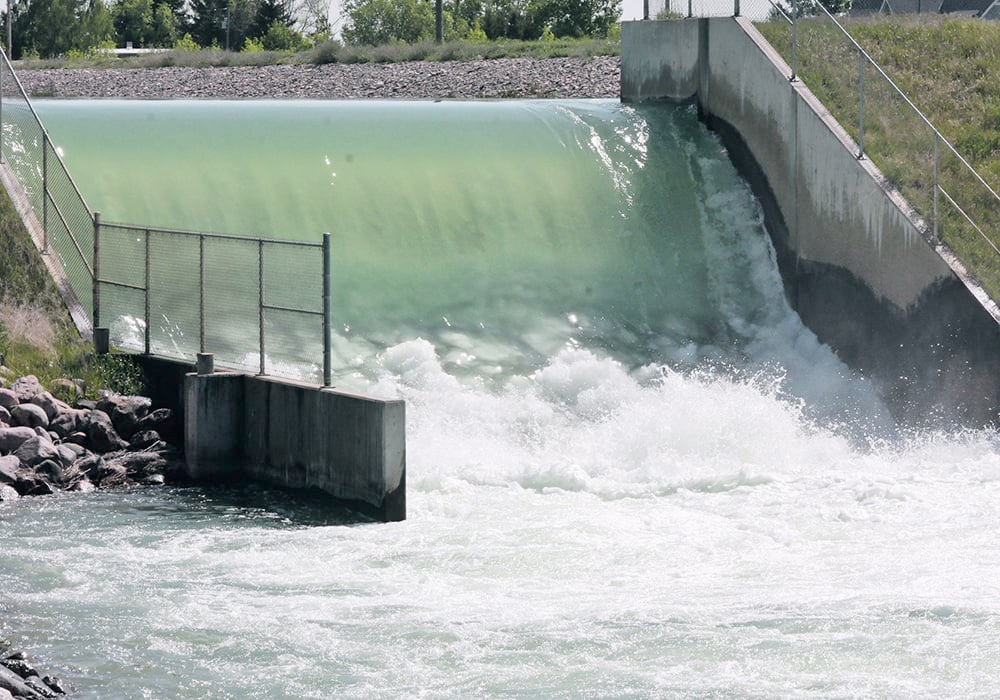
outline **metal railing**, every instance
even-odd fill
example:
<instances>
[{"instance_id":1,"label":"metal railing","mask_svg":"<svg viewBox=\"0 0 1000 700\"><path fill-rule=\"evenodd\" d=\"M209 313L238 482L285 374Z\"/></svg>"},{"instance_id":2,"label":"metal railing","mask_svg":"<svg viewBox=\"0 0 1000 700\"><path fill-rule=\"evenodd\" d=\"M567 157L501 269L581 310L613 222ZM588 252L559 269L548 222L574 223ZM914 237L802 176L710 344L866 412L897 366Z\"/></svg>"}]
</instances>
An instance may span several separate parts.
<instances>
[{"instance_id":1,"label":"metal railing","mask_svg":"<svg viewBox=\"0 0 1000 700\"><path fill-rule=\"evenodd\" d=\"M855 142L857 159L870 159L881 172L886 184L899 191L918 215L918 223L933 244L943 243L952 249L995 300L1000 297L1000 249L996 232L1000 230L1000 195L914 103L838 19L816 0L791 0L786 4L769 0L735 0L712 4L710 11L698 12L705 0L667 0L664 9L672 16L747 16L789 64L788 81L802 81L842 124Z\"/></svg>"},{"instance_id":2,"label":"metal railing","mask_svg":"<svg viewBox=\"0 0 1000 700\"><path fill-rule=\"evenodd\" d=\"M95 330L108 327L113 343L122 349L188 360L198 353L213 352L219 364L273 375L300 374L303 357L322 356L322 384L331 385L331 249L329 232L315 243L171 229L101 221L100 213L92 212L70 175L5 55L0 62L0 158L19 183L36 221L36 241L43 254L56 256L76 297ZM248 330L254 329L254 341L248 342ZM246 350L255 346L256 358Z\"/></svg>"}]
</instances>

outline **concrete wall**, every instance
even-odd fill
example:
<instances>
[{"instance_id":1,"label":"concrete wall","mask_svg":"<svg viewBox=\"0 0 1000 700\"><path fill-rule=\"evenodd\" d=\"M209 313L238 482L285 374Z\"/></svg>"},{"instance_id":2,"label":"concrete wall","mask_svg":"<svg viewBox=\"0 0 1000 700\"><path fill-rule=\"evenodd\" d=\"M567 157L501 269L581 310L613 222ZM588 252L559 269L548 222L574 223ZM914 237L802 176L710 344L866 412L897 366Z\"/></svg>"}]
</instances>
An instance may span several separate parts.
<instances>
[{"instance_id":1,"label":"concrete wall","mask_svg":"<svg viewBox=\"0 0 1000 700\"><path fill-rule=\"evenodd\" d=\"M720 134L733 159L760 198L790 300L808 326L844 360L873 379L897 416L912 423L940 424L942 420L967 424L993 423L1000 403L1000 313L946 250L926 239L923 224L896 191L885 188L879 171L866 159L857 159L857 146L800 81L789 82L790 69L743 17L624 23L622 41L622 100L697 100L704 121Z\"/></svg>"},{"instance_id":2,"label":"concrete wall","mask_svg":"<svg viewBox=\"0 0 1000 700\"><path fill-rule=\"evenodd\" d=\"M218 372L210 374L188 374L185 378L185 450L189 475L197 480L251 479L287 488L321 490L343 503L383 521L405 520L405 404L399 400L382 400L275 378Z\"/></svg>"}]
</instances>

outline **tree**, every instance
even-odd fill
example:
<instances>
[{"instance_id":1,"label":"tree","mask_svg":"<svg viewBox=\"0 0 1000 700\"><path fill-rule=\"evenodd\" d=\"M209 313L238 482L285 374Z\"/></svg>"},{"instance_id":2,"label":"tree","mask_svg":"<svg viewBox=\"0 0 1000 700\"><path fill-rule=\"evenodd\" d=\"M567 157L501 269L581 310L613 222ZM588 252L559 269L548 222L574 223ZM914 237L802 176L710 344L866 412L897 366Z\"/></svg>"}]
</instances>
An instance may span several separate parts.
<instances>
[{"instance_id":1,"label":"tree","mask_svg":"<svg viewBox=\"0 0 1000 700\"><path fill-rule=\"evenodd\" d=\"M250 36L257 38L262 38L271 30L272 26L276 23L290 29L293 22L293 15L291 7L287 0L258 0L250 30Z\"/></svg>"},{"instance_id":2,"label":"tree","mask_svg":"<svg viewBox=\"0 0 1000 700\"><path fill-rule=\"evenodd\" d=\"M303 0L300 4L300 11L303 21L302 31L308 35L325 39L329 37L332 31L329 17L330 7L328 0Z\"/></svg>"},{"instance_id":3,"label":"tree","mask_svg":"<svg viewBox=\"0 0 1000 700\"><path fill-rule=\"evenodd\" d=\"M130 42L136 46L146 46L153 19L153 11L152 0L119 0L114 8L114 26L120 44L124 45Z\"/></svg>"},{"instance_id":4,"label":"tree","mask_svg":"<svg viewBox=\"0 0 1000 700\"><path fill-rule=\"evenodd\" d=\"M304 48L304 41L301 35L288 26L279 22L275 21L261 39L263 48L270 51L294 51Z\"/></svg>"},{"instance_id":5,"label":"tree","mask_svg":"<svg viewBox=\"0 0 1000 700\"><path fill-rule=\"evenodd\" d=\"M85 49L90 47L81 46L84 38L80 18L86 10L78 0L32 0L25 2L18 3L12 30L13 55L19 58L27 52L37 52L40 57L51 57L63 54L72 49Z\"/></svg>"},{"instance_id":6,"label":"tree","mask_svg":"<svg viewBox=\"0 0 1000 700\"><path fill-rule=\"evenodd\" d=\"M174 45L178 37L178 26L177 19L171 7L164 1L155 6L151 25L149 30L147 46L168 48Z\"/></svg>"},{"instance_id":7,"label":"tree","mask_svg":"<svg viewBox=\"0 0 1000 700\"><path fill-rule=\"evenodd\" d=\"M511 38L516 39L536 39L540 37L544 28L540 22L536 8L523 0L486 0L483 6L483 12L480 25L489 39Z\"/></svg>"},{"instance_id":8,"label":"tree","mask_svg":"<svg viewBox=\"0 0 1000 700\"><path fill-rule=\"evenodd\" d=\"M195 41L201 46L234 47L242 47L250 34L250 28L253 17L254 7L249 0L191 0L190 5L192 14L190 26L190 32Z\"/></svg>"},{"instance_id":9,"label":"tree","mask_svg":"<svg viewBox=\"0 0 1000 700\"><path fill-rule=\"evenodd\" d=\"M435 21L433 4L419 0L349 0L344 4L348 17L347 23L342 32L345 41L352 44L376 45L400 41L411 43L420 40L433 39L435 30Z\"/></svg>"},{"instance_id":10,"label":"tree","mask_svg":"<svg viewBox=\"0 0 1000 700\"><path fill-rule=\"evenodd\" d=\"M112 13L102 0L90 0L81 19L80 42L85 49L96 47L114 39L115 33Z\"/></svg>"},{"instance_id":11,"label":"tree","mask_svg":"<svg viewBox=\"0 0 1000 700\"><path fill-rule=\"evenodd\" d=\"M201 46L221 46L225 44L225 25L227 9L227 0L191 0L192 17L190 27L192 38Z\"/></svg>"},{"instance_id":12,"label":"tree","mask_svg":"<svg viewBox=\"0 0 1000 700\"><path fill-rule=\"evenodd\" d=\"M556 37L605 37L612 25L616 23L621 13L621 0L542 0L537 7L538 16Z\"/></svg>"}]
</instances>

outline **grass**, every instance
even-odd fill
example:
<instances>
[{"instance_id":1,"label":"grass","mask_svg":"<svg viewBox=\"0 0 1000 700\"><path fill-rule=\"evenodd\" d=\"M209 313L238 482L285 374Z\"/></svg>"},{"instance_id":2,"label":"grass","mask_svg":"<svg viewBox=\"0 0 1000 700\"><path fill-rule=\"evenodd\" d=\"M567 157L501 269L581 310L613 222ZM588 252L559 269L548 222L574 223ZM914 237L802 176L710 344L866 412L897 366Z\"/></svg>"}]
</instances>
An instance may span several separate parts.
<instances>
[{"instance_id":1,"label":"grass","mask_svg":"<svg viewBox=\"0 0 1000 700\"><path fill-rule=\"evenodd\" d=\"M546 41L501 40L495 41L450 41L439 44L432 41L417 42L412 44L396 43L378 46L348 46L332 40L324 42L309 50L291 53L267 51L251 52L237 52L209 49L192 51L179 49L133 57L119 58L94 52L70 58L20 60L14 63L16 69L103 68L128 68L258 66L287 64L366 63L391 63L413 61L466 61L488 59L525 57L536 58L574 57L585 59L597 56L618 56L620 43L614 39L558 39Z\"/></svg>"},{"instance_id":2,"label":"grass","mask_svg":"<svg viewBox=\"0 0 1000 700\"><path fill-rule=\"evenodd\" d=\"M81 338L70 317L55 286L5 190L0 188L0 332L0 379L7 382L27 374L34 374L47 388L57 378L70 378L83 389L85 397L96 398L98 390L106 389L125 394L143 393L144 387L141 371L128 355L94 356L91 344Z\"/></svg>"},{"instance_id":3,"label":"grass","mask_svg":"<svg viewBox=\"0 0 1000 700\"><path fill-rule=\"evenodd\" d=\"M939 131L989 184L1000 183L1000 40L1000 23L927 15L841 20L848 31ZM864 72L864 152L933 229L935 221L935 133L870 65ZM861 138L859 91L861 76L857 52L836 26L823 17L798 21L797 74L857 141ZM994 299L1000 299L1000 256L943 193L938 198L937 231L940 238L958 256ZM938 185L990 238L1000 242L1000 203L943 143L938 142ZM767 39L790 62L791 29L785 22L770 22L757 25Z\"/></svg>"}]
</instances>

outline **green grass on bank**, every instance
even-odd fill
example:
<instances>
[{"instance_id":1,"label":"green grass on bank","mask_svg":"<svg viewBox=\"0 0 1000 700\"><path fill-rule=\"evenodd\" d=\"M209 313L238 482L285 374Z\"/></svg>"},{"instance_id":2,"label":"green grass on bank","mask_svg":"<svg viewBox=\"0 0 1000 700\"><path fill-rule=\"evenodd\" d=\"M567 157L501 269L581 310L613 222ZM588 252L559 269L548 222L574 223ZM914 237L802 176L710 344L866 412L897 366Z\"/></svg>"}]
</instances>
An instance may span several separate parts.
<instances>
[{"instance_id":1,"label":"green grass on bank","mask_svg":"<svg viewBox=\"0 0 1000 700\"><path fill-rule=\"evenodd\" d=\"M842 20L848 31L943 135L995 190L1000 179L1000 23L926 15ZM864 152L930 225L934 220L935 138L933 132L872 68L864 71ZM859 89L862 80L857 52L836 26L825 19L811 18L798 22L798 75L857 141L861 132ZM1000 257L944 196L938 196L938 235L958 256L995 299L1000 299ZM940 185L994 241L1000 241L1000 205L952 153L939 145L938 168ZM768 22L757 27L790 64L791 56L791 29L786 22Z\"/></svg>"},{"instance_id":2,"label":"green grass on bank","mask_svg":"<svg viewBox=\"0 0 1000 700\"><path fill-rule=\"evenodd\" d=\"M48 388L56 378L76 379L86 395L93 398L98 390L104 388L127 394L143 392L142 373L127 355L94 356L91 344L81 339L55 286L5 190L0 187L0 379L8 382L20 376L34 374Z\"/></svg>"},{"instance_id":3,"label":"green grass on bank","mask_svg":"<svg viewBox=\"0 0 1000 700\"><path fill-rule=\"evenodd\" d=\"M396 43L378 46L346 46L337 41L326 41L307 51L288 53L268 51L238 52L208 49L190 51L178 49L128 58L118 58L95 51L67 58L23 60L14 62L17 69L110 68L258 66L288 64L365 63L390 63L412 61L465 61L516 57L543 58L574 57L585 59L601 56L618 56L620 43L615 39L556 39L531 41L513 40L483 41L451 41L438 44L430 40L410 44Z\"/></svg>"}]
</instances>

